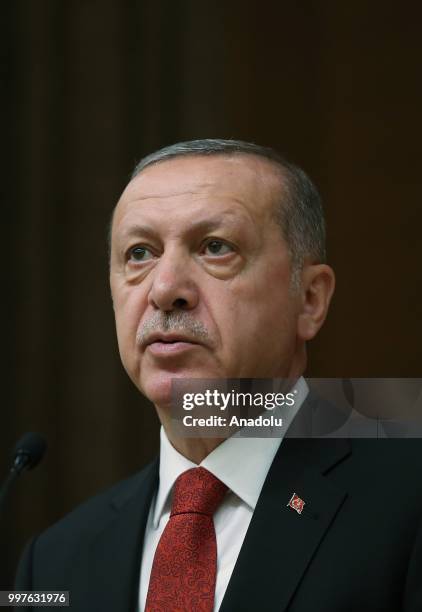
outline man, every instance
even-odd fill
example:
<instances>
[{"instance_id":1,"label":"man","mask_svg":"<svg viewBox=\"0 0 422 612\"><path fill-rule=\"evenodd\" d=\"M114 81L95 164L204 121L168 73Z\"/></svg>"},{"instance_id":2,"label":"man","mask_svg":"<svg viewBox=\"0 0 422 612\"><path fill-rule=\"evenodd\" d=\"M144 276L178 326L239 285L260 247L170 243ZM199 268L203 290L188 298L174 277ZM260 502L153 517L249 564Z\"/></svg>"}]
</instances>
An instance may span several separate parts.
<instances>
[{"instance_id":1,"label":"man","mask_svg":"<svg viewBox=\"0 0 422 612\"><path fill-rule=\"evenodd\" d=\"M111 231L110 279L120 354L126 371L139 390L155 405L162 426L160 458L135 476L85 504L30 543L20 565L16 588L70 590L72 610L171 610L271 611L422 610L420 519L422 515L422 497L417 446L391 441L356 441L338 440L180 437L174 434L171 416L173 379L281 378L296 381L298 394L291 431L311 406L303 376L306 366L306 342L316 335L324 322L334 288L334 271L325 263L323 215L318 193L306 175L271 150L238 141L206 140L173 145L142 160L115 208ZM216 500L212 512L182 508L181 498L200 496L206 485ZM198 518L200 537L189 531ZM178 499L186 473L190 480ZM185 549L192 545L190 559Z\"/></svg>"}]
</instances>

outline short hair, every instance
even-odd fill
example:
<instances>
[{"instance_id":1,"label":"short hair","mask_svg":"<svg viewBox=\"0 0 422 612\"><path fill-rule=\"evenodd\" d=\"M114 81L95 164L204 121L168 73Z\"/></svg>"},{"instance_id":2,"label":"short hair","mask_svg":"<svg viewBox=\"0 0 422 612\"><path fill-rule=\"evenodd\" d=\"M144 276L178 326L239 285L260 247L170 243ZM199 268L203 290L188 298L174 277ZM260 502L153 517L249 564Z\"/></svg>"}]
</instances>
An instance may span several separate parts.
<instances>
[{"instance_id":1,"label":"short hair","mask_svg":"<svg viewBox=\"0 0 422 612\"><path fill-rule=\"evenodd\" d=\"M324 214L320 194L308 175L299 167L289 161L272 148L238 140L212 139L201 139L177 143L163 148L144 157L136 165L131 176L131 180L141 173L147 167L164 161L183 156L206 156L247 154L257 156L271 161L278 166L282 176L286 180L281 185L279 198L276 204L275 215L277 221L281 227L291 258L292 274L297 283L299 274L303 266L305 259L310 258L315 263L322 263L326 261L326 253L325 244L326 234Z\"/></svg>"}]
</instances>

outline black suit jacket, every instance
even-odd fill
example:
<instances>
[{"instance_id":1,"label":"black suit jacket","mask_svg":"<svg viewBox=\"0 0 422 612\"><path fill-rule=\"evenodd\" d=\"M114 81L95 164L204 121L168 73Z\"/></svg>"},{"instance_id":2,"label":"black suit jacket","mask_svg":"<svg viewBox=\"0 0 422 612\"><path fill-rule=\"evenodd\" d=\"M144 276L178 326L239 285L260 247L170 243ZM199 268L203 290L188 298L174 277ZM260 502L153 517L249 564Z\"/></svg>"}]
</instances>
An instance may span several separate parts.
<instances>
[{"instance_id":1,"label":"black suit jacket","mask_svg":"<svg viewBox=\"0 0 422 612\"><path fill-rule=\"evenodd\" d=\"M422 514L422 443L418 440L371 440L289 439L283 441L268 474L221 607L221 612L349 612L413 612L422 611L422 536L420 526ZM143 534L151 500L158 483L158 460L138 474L84 504L29 544L22 558L15 587L24 590L71 590L71 612L132 612L136 610ZM287 505L294 491L306 502L303 512L299 514Z\"/></svg>"}]
</instances>

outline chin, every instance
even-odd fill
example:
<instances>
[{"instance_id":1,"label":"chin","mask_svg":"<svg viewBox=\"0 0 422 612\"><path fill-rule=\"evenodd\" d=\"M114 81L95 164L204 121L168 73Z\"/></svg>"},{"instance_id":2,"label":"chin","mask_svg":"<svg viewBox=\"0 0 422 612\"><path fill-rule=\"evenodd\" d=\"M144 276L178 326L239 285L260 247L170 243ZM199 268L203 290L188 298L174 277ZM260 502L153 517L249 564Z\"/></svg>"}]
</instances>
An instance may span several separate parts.
<instances>
[{"instance_id":1,"label":"chin","mask_svg":"<svg viewBox=\"0 0 422 612\"><path fill-rule=\"evenodd\" d=\"M171 382L172 378L167 378L158 381L150 380L143 385L139 386L140 390L147 398L150 401L156 406L167 409L170 409L171 405L171 391L172 387Z\"/></svg>"},{"instance_id":2,"label":"chin","mask_svg":"<svg viewBox=\"0 0 422 612\"><path fill-rule=\"evenodd\" d=\"M176 379L182 380L220 378L221 374L217 374L212 375L210 372L198 371L194 369L187 368L176 372L171 372L163 370L146 372L140 376L139 380L136 384L141 393L145 396L156 406L163 409L171 410L172 390L172 382Z\"/></svg>"},{"instance_id":3,"label":"chin","mask_svg":"<svg viewBox=\"0 0 422 612\"><path fill-rule=\"evenodd\" d=\"M182 373L168 372L163 371L151 373L147 376L142 376L138 385L139 390L156 406L170 411L171 406L172 392L172 381L175 379L187 379L200 377L199 375L192 372L191 371Z\"/></svg>"}]
</instances>

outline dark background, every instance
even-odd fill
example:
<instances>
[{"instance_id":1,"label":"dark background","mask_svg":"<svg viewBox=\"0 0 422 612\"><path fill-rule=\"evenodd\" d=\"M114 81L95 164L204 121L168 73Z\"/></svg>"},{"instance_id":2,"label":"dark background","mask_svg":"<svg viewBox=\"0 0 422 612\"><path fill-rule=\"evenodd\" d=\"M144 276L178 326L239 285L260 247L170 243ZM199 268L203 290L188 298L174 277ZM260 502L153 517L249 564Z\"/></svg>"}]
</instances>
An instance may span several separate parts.
<instances>
[{"instance_id":1,"label":"dark background","mask_svg":"<svg viewBox=\"0 0 422 612\"><path fill-rule=\"evenodd\" d=\"M306 169L321 189L327 210L329 258L337 273L338 285L329 320L310 350L309 376L388 377L419 377L422 334L420 231L422 220L420 164L421 160L422 51L419 2L311 0L306 1L120 0L18 0L2 4L1 34L2 200L2 352L4 357L0 430L0 478L6 476L9 449L25 430L43 431L49 442L48 457L32 475L23 474L1 519L0 588L9 587L22 544L89 496L141 467L157 450L158 423L152 407L132 387L119 363L108 284L106 229L110 214L136 160L160 146L180 140L204 137L235 137L275 147Z\"/></svg>"}]
</instances>

